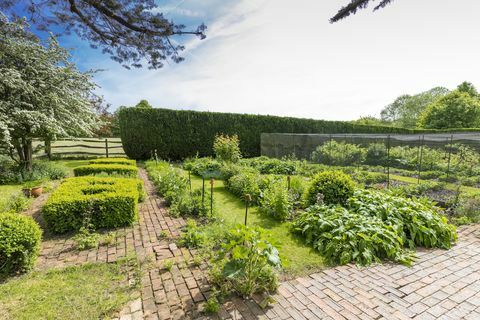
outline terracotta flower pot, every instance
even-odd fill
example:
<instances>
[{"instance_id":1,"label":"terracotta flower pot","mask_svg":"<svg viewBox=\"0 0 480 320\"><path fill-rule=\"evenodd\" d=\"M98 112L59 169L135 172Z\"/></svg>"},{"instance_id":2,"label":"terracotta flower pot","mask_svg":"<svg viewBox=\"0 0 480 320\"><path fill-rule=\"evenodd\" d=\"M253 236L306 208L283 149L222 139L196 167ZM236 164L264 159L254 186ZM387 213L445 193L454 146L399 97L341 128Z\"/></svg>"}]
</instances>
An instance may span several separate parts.
<instances>
[{"instance_id":1,"label":"terracotta flower pot","mask_svg":"<svg viewBox=\"0 0 480 320\"><path fill-rule=\"evenodd\" d=\"M31 189L31 195L34 197L39 197L43 192L43 187L39 186L41 187L35 187Z\"/></svg>"}]
</instances>

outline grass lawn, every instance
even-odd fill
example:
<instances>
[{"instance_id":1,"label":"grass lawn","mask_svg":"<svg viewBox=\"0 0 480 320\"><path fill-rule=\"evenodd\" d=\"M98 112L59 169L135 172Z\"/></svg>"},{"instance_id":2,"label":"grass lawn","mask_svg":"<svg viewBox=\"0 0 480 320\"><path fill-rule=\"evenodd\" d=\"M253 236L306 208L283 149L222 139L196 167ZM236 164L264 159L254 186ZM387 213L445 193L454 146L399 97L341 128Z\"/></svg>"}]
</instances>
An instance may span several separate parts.
<instances>
[{"instance_id":1,"label":"grass lawn","mask_svg":"<svg viewBox=\"0 0 480 320\"><path fill-rule=\"evenodd\" d=\"M49 271L35 272L8 281L0 286L0 319L58 319L98 319L107 317L127 303L131 298L131 293L137 289L133 286L128 286L125 281L126 273L125 266L118 263L89 264L61 269L53 269Z\"/></svg>"},{"instance_id":2,"label":"grass lawn","mask_svg":"<svg viewBox=\"0 0 480 320\"><path fill-rule=\"evenodd\" d=\"M276 245L280 253L282 260L282 264L286 272L290 275L301 275L324 266L324 261L320 254L312 249L309 245L305 244L302 238L293 235L290 231L288 223L282 223L260 213L257 207L249 208L248 225L257 225L269 230L276 241ZM234 195L229 192L224 186L223 181L216 181L214 188L214 200L218 213L225 221L227 225L232 225L236 223L244 223L245 213L245 206L244 202ZM202 184L202 178L192 175L192 189L201 188ZM210 187L209 181L206 181L206 186Z\"/></svg>"},{"instance_id":3,"label":"grass lawn","mask_svg":"<svg viewBox=\"0 0 480 320\"><path fill-rule=\"evenodd\" d=\"M91 160L56 160L52 162L54 162L63 166L66 167L69 173L69 176L73 176L73 169L76 167L85 165L89 164L89 161Z\"/></svg>"}]
</instances>

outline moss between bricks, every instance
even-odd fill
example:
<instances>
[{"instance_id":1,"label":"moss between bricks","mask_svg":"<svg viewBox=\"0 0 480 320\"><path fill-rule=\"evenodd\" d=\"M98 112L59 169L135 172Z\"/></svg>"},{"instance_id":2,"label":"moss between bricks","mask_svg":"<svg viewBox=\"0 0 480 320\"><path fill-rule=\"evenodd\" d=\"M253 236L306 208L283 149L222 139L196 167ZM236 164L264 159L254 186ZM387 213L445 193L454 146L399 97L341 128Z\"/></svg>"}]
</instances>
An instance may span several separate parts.
<instances>
[{"instance_id":1,"label":"moss between bricks","mask_svg":"<svg viewBox=\"0 0 480 320\"><path fill-rule=\"evenodd\" d=\"M70 231L79 230L87 221L96 228L113 228L131 225L138 218L138 210L137 205L138 201L143 199L143 184L141 180L128 178L75 177L66 179L55 192L51 195L42 209L43 215L49 229L55 233L62 233Z\"/></svg>"}]
</instances>

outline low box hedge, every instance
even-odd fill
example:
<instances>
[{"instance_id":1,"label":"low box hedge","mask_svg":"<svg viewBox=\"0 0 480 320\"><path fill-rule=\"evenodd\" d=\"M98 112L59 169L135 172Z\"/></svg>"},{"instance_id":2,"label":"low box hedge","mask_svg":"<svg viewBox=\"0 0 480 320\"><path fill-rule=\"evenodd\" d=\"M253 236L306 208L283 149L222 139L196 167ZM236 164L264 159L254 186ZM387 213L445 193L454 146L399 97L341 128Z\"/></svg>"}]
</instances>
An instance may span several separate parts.
<instances>
[{"instance_id":1,"label":"low box hedge","mask_svg":"<svg viewBox=\"0 0 480 320\"><path fill-rule=\"evenodd\" d=\"M42 210L43 216L49 229L55 233L62 233L70 231L78 230L88 221L94 228L112 228L126 226L130 225L137 220L138 213L137 202L143 199L143 185L140 179L104 177L86 177L77 177L66 179L48 199Z\"/></svg>"},{"instance_id":2,"label":"low box hedge","mask_svg":"<svg viewBox=\"0 0 480 320\"><path fill-rule=\"evenodd\" d=\"M119 164L136 166L136 161L131 159L123 158L99 158L97 159L92 160L88 163L93 164Z\"/></svg>"},{"instance_id":3,"label":"low box hedge","mask_svg":"<svg viewBox=\"0 0 480 320\"><path fill-rule=\"evenodd\" d=\"M37 223L32 218L16 213L10 212L8 213L0 213L0 278L9 275L30 270L34 265L40 251L42 231Z\"/></svg>"},{"instance_id":4,"label":"low box hedge","mask_svg":"<svg viewBox=\"0 0 480 320\"><path fill-rule=\"evenodd\" d=\"M99 174L103 173L110 174L117 174L131 176L135 176L138 174L138 170L136 166L120 164L91 164L87 165L81 166L74 168L74 176L82 176Z\"/></svg>"}]
</instances>

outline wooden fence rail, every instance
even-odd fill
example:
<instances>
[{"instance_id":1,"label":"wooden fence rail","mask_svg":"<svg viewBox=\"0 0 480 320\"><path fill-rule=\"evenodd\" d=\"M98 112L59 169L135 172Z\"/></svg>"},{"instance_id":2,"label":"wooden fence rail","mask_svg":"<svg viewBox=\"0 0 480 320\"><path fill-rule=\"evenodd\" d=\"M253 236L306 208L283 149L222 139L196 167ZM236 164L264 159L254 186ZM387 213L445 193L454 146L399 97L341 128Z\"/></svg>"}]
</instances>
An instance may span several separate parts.
<instances>
[{"instance_id":1,"label":"wooden fence rail","mask_svg":"<svg viewBox=\"0 0 480 320\"><path fill-rule=\"evenodd\" d=\"M122 144L120 138L107 138L103 139L85 138L70 138L66 139L61 139L53 141L49 143L44 141L38 140L34 141L34 148L38 151L35 156L46 156L50 158L54 157L71 156L89 156L108 157L125 156Z\"/></svg>"}]
</instances>

